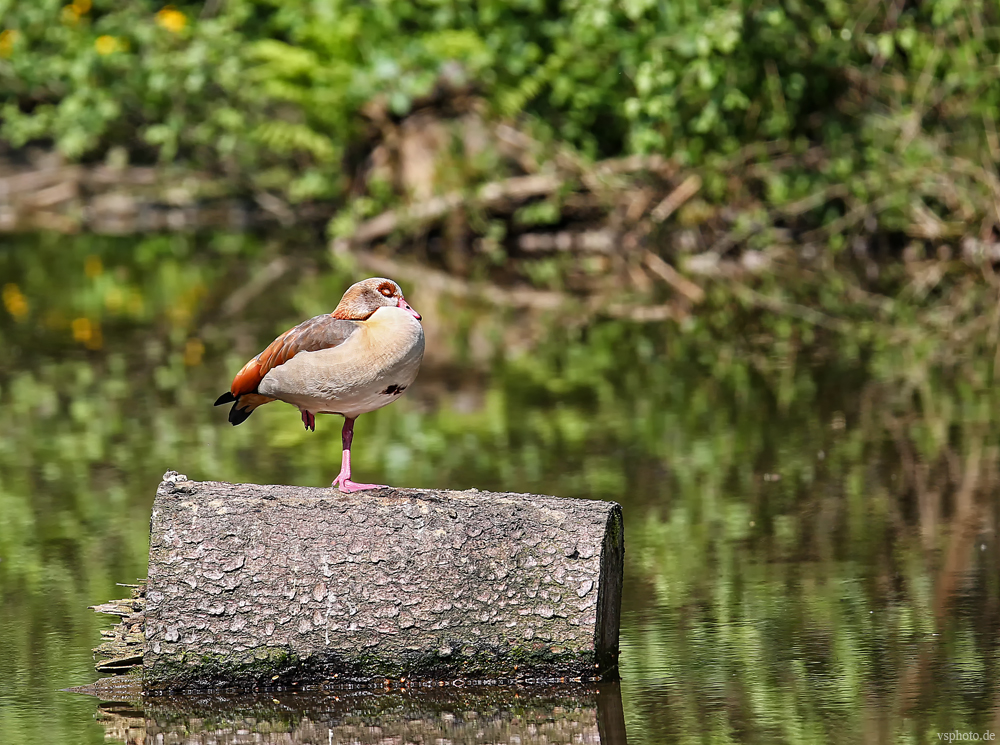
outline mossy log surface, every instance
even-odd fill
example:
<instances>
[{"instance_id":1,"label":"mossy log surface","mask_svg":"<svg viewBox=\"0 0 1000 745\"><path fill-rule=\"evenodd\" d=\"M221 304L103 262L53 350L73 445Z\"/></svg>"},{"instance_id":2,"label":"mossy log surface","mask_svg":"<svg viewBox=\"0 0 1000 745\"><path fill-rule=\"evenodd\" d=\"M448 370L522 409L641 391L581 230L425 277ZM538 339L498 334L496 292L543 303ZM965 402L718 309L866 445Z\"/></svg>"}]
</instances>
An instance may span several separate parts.
<instances>
[{"instance_id":1,"label":"mossy log surface","mask_svg":"<svg viewBox=\"0 0 1000 745\"><path fill-rule=\"evenodd\" d=\"M501 493L385 489L346 495L332 489L190 481L170 471L158 489L153 509L145 613L144 684L147 690L219 689L250 684L260 686L307 685L324 681L420 680L498 681L612 678L616 676L624 545L621 509L616 503Z\"/></svg>"}]
</instances>

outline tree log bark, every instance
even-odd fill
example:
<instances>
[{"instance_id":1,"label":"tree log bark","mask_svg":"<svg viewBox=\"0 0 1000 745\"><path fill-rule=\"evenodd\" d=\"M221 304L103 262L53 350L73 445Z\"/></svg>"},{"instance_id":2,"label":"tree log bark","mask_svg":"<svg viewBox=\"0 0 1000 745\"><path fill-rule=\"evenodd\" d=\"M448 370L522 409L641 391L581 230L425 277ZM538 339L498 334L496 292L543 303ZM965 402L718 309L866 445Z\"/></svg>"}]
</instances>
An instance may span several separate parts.
<instances>
[{"instance_id":1,"label":"tree log bark","mask_svg":"<svg viewBox=\"0 0 1000 745\"><path fill-rule=\"evenodd\" d=\"M621 508L615 503L514 494L390 489L346 495L332 489L190 481L170 471L159 488L153 507L145 620L144 685L149 690L228 688L250 684L259 686L308 685L326 680L365 681L376 679L495 681L616 678L624 545Z\"/></svg>"}]
</instances>

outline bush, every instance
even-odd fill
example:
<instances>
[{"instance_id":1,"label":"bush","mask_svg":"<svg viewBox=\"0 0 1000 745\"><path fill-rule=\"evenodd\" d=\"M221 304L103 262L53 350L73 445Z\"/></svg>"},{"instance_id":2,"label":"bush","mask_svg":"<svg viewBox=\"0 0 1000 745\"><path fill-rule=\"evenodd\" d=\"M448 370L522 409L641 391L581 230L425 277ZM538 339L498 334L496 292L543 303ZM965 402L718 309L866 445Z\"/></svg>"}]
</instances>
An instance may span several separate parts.
<instances>
[{"instance_id":1,"label":"bush","mask_svg":"<svg viewBox=\"0 0 1000 745\"><path fill-rule=\"evenodd\" d=\"M733 188L710 171L748 145L769 139L823 147L822 158L768 175L761 199L770 206L785 205L833 184L846 184L848 197L813 214L816 224L844 216L853 202L870 203L887 230L907 229L915 220L911 192L922 194L925 223L983 220L996 186L985 183L978 163L1000 159L995 122L1000 86L992 66L1000 49L997 8L979 1L878 4L857 0L789 1L778 7L741 0L509 1L377 0L363 4L331 0L236 0L163 6L150 0L6 3L0 40L0 92L4 101L0 136L16 148L32 142L52 143L70 159L100 158L113 146L125 146L134 161L178 162L227 174L239 185L284 192L295 200L333 197L343 192L345 155L368 139L362 108L376 100L398 118L446 78L453 87L471 86L487 103L492 116L529 122L535 131L593 157L656 152L709 171L708 194L721 203Z\"/></svg>"}]
</instances>

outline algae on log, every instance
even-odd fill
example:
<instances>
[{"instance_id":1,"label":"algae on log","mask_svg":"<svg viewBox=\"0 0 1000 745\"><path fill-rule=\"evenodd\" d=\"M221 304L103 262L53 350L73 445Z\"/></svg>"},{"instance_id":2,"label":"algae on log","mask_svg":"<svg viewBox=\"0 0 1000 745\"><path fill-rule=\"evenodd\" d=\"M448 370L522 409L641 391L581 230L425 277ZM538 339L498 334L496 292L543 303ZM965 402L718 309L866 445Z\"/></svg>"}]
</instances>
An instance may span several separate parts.
<instances>
[{"instance_id":1,"label":"algae on log","mask_svg":"<svg viewBox=\"0 0 1000 745\"><path fill-rule=\"evenodd\" d=\"M191 481L170 471L159 488L153 507L145 620L144 685L149 690L227 688L249 684L263 686L380 679L489 681L611 678L616 677L624 547L621 507L616 503L501 493L387 489L345 495L333 489Z\"/></svg>"}]
</instances>

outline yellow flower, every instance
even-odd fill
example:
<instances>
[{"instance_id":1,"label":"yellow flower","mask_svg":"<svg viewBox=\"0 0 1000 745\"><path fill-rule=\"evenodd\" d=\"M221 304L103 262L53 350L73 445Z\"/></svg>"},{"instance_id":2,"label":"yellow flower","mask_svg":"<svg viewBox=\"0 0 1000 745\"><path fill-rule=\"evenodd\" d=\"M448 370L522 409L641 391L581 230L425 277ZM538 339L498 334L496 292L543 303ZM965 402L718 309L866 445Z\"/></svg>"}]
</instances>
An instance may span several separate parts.
<instances>
[{"instance_id":1,"label":"yellow flower","mask_svg":"<svg viewBox=\"0 0 1000 745\"><path fill-rule=\"evenodd\" d=\"M4 286L2 294L3 303L8 312L17 320L21 319L28 313L28 302L18 286L12 283L9 283Z\"/></svg>"},{"instance_id":2,"label":"yellow flower","mask_svg":"<svg viewBox=\"0 0 1000 745\"><path fill-rule=\"evenodd\" d=\"M89 319L85 317L80 317L73 320L71 326L74 339L81 342L87 342L92 339L94 330L93 325Z\"/></svg>"},{"instance_id":3,"label":"yellow flower","mask_svg":"<svg viewBox=\"0 0 1000 745\"><path fill-rule=\"evenodd\" d=\"M19 37L19 32L14 29L7 29L0 33L0 57L6 58L12 56L13 48Z\"/></svg>"},{"instance_id":4,"label":"yellow flower","mask_svg":"<svg viewBox=\"0 0 1000 745\"><path fill-rule=\"evenodd\" d=\"M103 344L101 329L99 325L92 322L87 317L80 317L73 320L71 324L72 333L75 340L83 343L87 348L95 350L101 348Z\"/></svg>"},{"instance_id":5,"label":"yellow flower","mask_svg":"<svg viewBox=\"0 0 1000 745\"><path fill-rule=\"evenodd\" d=\"M173 33L179 33L186 25L187 21L186 17L182 12L171 6L167 6L156 13L156 23L167 30Z\"/></svg>"},{"instance_id":6,"label":"yellow flower","mask_svg":"<svg viewBox=\"0 0 1000 745\"><path fill-rule=\"evenodd\" d=\"M74 0L71 4L76 11L78 15L84 15L91 9L92 5L91 0Z\"/></svg>"},{"instance_id":7,"label":"yellow flower","mask_svg":"<svg viewBox=\"0 0 1000 745\"><path fill-rule=\"evenodd\" d=\"M95 48L98 53L103 56L109 55L119 50L120 46L119 42L115 37L107 35L99 36L95 41Z\"/></svg>"},{"instance_id":8,"label":"yellow flower","mask_svg":"<svg viewBox=\"0 0 1000 745\"><path fill-rule=\"evenodd\" d=\"M192 338L187 341L184 352L183 359L186 366L196 366L201 364L204 351L204 346L200 339Z\"/></svg>"}]
</instances>

